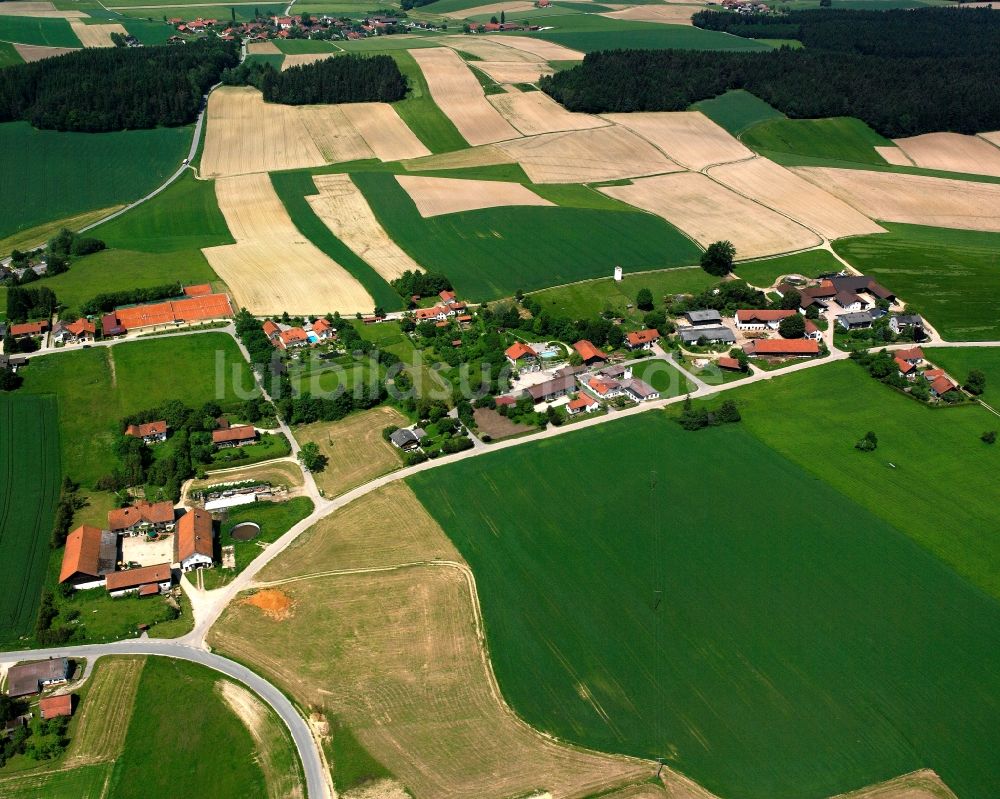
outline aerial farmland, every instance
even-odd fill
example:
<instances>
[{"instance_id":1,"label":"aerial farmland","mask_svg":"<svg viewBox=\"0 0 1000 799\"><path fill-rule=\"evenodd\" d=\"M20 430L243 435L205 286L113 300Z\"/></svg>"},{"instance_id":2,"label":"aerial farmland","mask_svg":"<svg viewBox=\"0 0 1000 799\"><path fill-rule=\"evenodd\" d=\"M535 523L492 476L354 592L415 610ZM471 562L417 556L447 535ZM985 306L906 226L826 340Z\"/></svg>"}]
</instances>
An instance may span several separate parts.
<instances>
[{"instance_id":1,"label":"aerial farmland","mask_svg":"<svg viewBox=\"0 0 1000 799\"><path fill-rule=\"evenodd\" d=\"M852 2L516 0L157 4L144 0L10 0L0 3L0 138L7 152L0 233L0 796L423 799L996 799L1000 742L1000 279L1000 14L983 4Z\"/></svg>"}]
</instances>

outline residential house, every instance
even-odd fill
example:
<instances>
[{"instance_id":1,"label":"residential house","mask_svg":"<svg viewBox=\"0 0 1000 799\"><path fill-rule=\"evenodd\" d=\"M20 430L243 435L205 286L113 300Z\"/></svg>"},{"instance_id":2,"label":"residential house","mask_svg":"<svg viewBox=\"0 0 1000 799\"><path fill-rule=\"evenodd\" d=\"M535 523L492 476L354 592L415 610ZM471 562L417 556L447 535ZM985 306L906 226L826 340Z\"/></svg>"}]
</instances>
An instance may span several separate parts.
<instances>
[{"instance_id":1,"label":"residential house","mask_svg":"<svg viewBox=\"0 0 1000 799\"><path fill-rule=\"evenodd\" d=\"M215 430L212 433L213 444L218 448L239 447L254 443L258 440L258 431L251 425L237 425Z\"/></svg>"},{"instance_id":2,"label":"residential house","mask_svg":"<svg viewBox=\"0 0 1000 799\"><path fill-rule=\"evenodd\" d=\"M632 366L627 365L617 364L615 365L606 367L598 371L598 375L603 378L611 380L627 380L632 378L633 374Z\"/></svg>"},{"instance_id":3,"label":"residential house","mask_svg":"<svg viewBox=\"0 0 1000 799\"><path fill-rule=\"evenodd\" d=\"M741 330L762 331L766 330L777 331L782 320L790 317L800 312L793 310L739 309L736 313L736 327Z\"/></svg>"},{"instance_id":4,"label":"residential house","mask_svg":"<svg viewBox=\"0 0 1000 799\"><path fill-rule=\"evenodd\" d=\"M815 356L819 354L819 343L813 340L805 339L782 339L763 339L751 341L745 344L743 348L747 355L751 357L766 356L776 357L791 356Z\"/></svg>"},{"instance_id":5,"label":"residential house","mask_svg":"<svg viewBox=\"0 0 1000 799\"><path fill-rule=\"evenodd\" d=\"M924 321L921 316L914 314L899 314L891 317L889 321L889 325L894 334L899 335L905 331L910 332L914 340L921 341L926 337L924 330Z\"/></svg>"},{"instance_id":6,"label":"residential house","mask_svg":"<svg viewBox=\"0 0 1000 799\"><path fill-rule=\"evenodd\" d=\"M534 403L549 402L561 397L574 390L576 386L576 380L574 376L566 375L525 388L524 393L530 396Z\"/></svg>"},{"instance_id":7,"label":"residential house","mask_svg":"<svg viewBox=\"0 0 1000 799\"><path fill-rule=\"evenodd\" d=\"M659 339L660 335L658 331L654 329L645 329L640 331L630 332L626 335L626 346L631 350L650 350Z\"/></svg>"},{"instance_id":8,"label":"residential house","mask_svg":"<svg viewBox=\"0 0 1000 799\"><path fill-rule=\"evenodd\" d=\"M940 398L953 391L957 390L957 385L943 374L934 378L930 385L930 393L934 396Z\"/></svg>"},{"instance_id":9,"label":"residential house","mask_svg":"<svg viewBox=\"0 0 1000 799\"><path fill-rule=\"evenodd\" d=\"M573 344L573 348L580 356L584 364L591 366L600 364L604 364L607 360L607 355L588 340L581 340Z\"/></svg>"},{"instance_id":10,"label":"residential house","mask_svg":"<svg viewBox=\"0 0 1000 799\"><path fill-rule=\"evenodd\" d=\"M277 345L276 343L277 339L281 332L281 327L272 320L268 319L264 321L262 327L263 331L268 338L273 344Z\"/></svg>"},{"instance_id":11,"label":"residential house","mask_svg":"<svg viewBox=\"0 0 1000 799\"><path fill-rule=\"evenodd\" d=\"M580 392L577 398L571 400L566 406L567 415L574 416L583 413L590 413L600 409L600 403L596 400L585 393Z\"/></svg>"},{"instance_id":12,"label":"residential house","mask_svg":"<svg viewBox=\"0 0 1000 799\"><path fill-rule=\"evenodd\" d=\"M731 344L736 342L735 334L728 328L723 326L706 326L704 327L690 327L678 328L678 333L683 343L690 345L698 345L701 341L708 344L721 343Z\"/></svg>"},{"instance_id":13,"label":"residential house","mask_svg":"<svg viewBox=\"0 0 1000 799\"><path fill-rule=\"evenodd\" d=\"M43 661L21 664L10 667L7 674L8 695L15 698L39 693L44 687L64 683L68 680L70 670L68 658L51 658Z\"/></svg>"},{"instance_id":14,"label":"residential house","mask_svg":"<svg viewBox=\"0 0 1000 799\"><path fill-rule=\"evenodd\" d=\"M113 532L90 526L83 525L70 532L66 539L58 583L70 585L78 589L94 588L102 584L106 575L114 571L117 560L117 535Z\"/></svg>"},{"instance_id":15,"label":"residential house","mask_svg":"<svg viewBox=\"0 0 1000 799\"><path fill-rule=\"evenodd\" d=\"M897 355L895 358L895 362L900 376L910 379L914 379L916 376L916 366Z\"/></svg>"},{"instance_id":16,"label":"residential house","mask_svg":"<svg viewBox=\"0 0 1000 799\"><path fill-rule=\"evenodd\" d=\"M709 326L718 326L722 325L722 318L719 311L712 309L689 311L683 314L691 326L697 326L706 325Z\"/></svg>"},{"instance_id":17,"label":"residential house","mask_svg":"<svg viewBox=\"0 0 1000 799\"><path fill-rule=\"evenodd\" d=\"M606 400L622 395L623 391L621 383L617 380L595 376L589 379L586 384L588 389L598 397Z\"/></svg>"},{"instance_id":18,"label":"residential house","mask_svg":"<svg viewBox=\"0 0 1000 799\"><path fill-rule=\"evenodd\" d=\"M817 341L822 340L822 332L818 326L810 319L805 320L804 336L805 338Z\"/></svg>"},{"instance_id":19,"label":"residential house","mask_svg":"<svg viewBox=\"0 0 1000 799\"><path fill-rule=\"evenodd\" d=\"M924 359L924 354L920 347L910 347L912 348L903 349L896 351L896 357L909 363L915 366L919 365Z\"/></svg>"},{"instance_id":20,"label":"residential house","mask_svg":"<svg viewBox=\"0 0 1000 799\"><path fill-rule=\"evenodd\" d=\"M186 572L196 568L211 567L213 562L213 519L209 512L196 508L190 510L178 520L175 538L175 557L182 571Z\"/></svg>"},{"instance_id":21,"label":"residential house","mask_svg":"<svg viewBox=\"0 0 1000 799\"><path fill-rule=\"evenodd\" d=\"M15 339L38 336L42 335L50 329L49 321L34 322L15 324L11 324L8 330L8 334Z\"/></svg>"},{"instance_id":22,"label":"residential house","mask_svg":"<svg viewBox=\"0 0 1000 799\"><path fill-rule=\"evenodd\" d=\"M446 322L448 317L457 314L454 310L446 306L440 304L430 308L415 309L414 315L417 322L428 321L433 321Z\"/></svg>"},{"instance_id":23,"label":"residential house","mask_svg":"<svg viewBox=\"0 0 1000 799\"><path fill-rule=\"evenodd\" d=\"M279 348L287 350L293 348L308 346L310 344L307 333L300 327L292 327L280 331L275 342Z\"/></svg>"},{"instance_id":24,"label":"residential house","mask_svg":"<svg viewBox=\"0 0 1000 799\"><path fill-rule=\"evenodd\" d=\"M320 318L311 324L311 331L319 340L323 341L327 340L335 335L334 327L324 318Z\"/></svg>"},{"instance_id":25,"label":"residential house","mask_svg":"<svg viewBox=\"0 0 1000 799\"><path fill-rule=\"evenodd\" d=\"M869 311L861 311L842 314L836 316L836 321L839 326L846 330L866 329L871 327L876 317Z\"/></svg>"},{"instance_id":26,"label":"residential house","mask_svg":"<svg viewBox=\"0 0 1000 799\"><path fill-rule=\"evenodd\" d=\"M529 346L519 341L517 341L505 350L505 355L511 366L522 371L530 371L538 369L538 356L535 350Z\"/></svg>"},{"instance_id":27,"label":"residential house","mask_svg":"<svg viewBox=\"0 0 1000 799\"><path fill-rule=\"evenodd\" d=\"M421 439L426 436L426 432L421 428L417 427L412 429L402 428L393 432L390 436L390 442L400 449L405 451L417 448Z\"/></svg>"},{"instance_id":28,"label":"residential house","mask_svg":"<svg viewBox=\"0 0 1000 799\"><path fill-rule=\"evenodd\" d=\"M644 381L637 378L633 378L622 383L622 388L624 391L625 395L637 402L656 400L660 397L660 393Z\"/></svg>"},{"instance_id":29,"label":"residential house","mask_svg":"<svg viewBox=\"0 0 1000 799\"><path fill-rule=\"evenodd\" d=\"M169 563L153 565L115 572L107 576L106 587L111 597L119 597L134 593L140 596L156 595L170 590L172 579L171 567Z\"/></svg>"},{"instance_id":30,"label":"residential house","mask_svg":"<svg viewBox=\"0 0 1000 799\"><path fill-rule=\"evenodd\" d=\"M132 424L128 425L124 432L125 435L137 438L141 438L146 444L153 444L167 440L167 423L163 420L158 420L152 422L140 424Z\"/></svg>"},{"instance_id":31,"label":"residential house","mask_svg":"<svg viewBox=\"0 0 1000 799\"><path fill-rule=\"evenodd\" d=\"M141 530L164 530L172 527L174 523L174 507L172 502L166 501L152 503L141 501L127 507L115 509L108 512L108 529L114 533L127 534L134 534Z\"/></svg>"},{"instance_id":32,"label":"residential house","mask_svg":"<svg viewBox=\"0 0 1000 799\"><path fill-rule=\"evenodd\" d=\"M439 297L443 303L450 304L455 301L457 296L455 292L450 290L444 290L439 293Z\"/></svg>"},{"instance_id":33,"label":"residential house","mask_svg":"<svg viewBox=\"0 0 1000 799\"><path fill-rule=\"evenodd\" d=\"M58 343L64 344L69 343L77 343L87 341L93 341L96 334L96 328L94 324L86 319L82 318L70 323L57 322L53 329L53 340Z\"/></svg>"},{"instance_id":34,"label":"residential house","mask_svg":"<svg viewBox=\"0 0 1000 799\"><path fill-rule=\"evenodd\" d=\"M51 696L40 699L39 704L40 717L44 720L60 717L68 717L72 716L73 708L73 694L61 694L59 695Z\"/></svg>"}]
</instances>

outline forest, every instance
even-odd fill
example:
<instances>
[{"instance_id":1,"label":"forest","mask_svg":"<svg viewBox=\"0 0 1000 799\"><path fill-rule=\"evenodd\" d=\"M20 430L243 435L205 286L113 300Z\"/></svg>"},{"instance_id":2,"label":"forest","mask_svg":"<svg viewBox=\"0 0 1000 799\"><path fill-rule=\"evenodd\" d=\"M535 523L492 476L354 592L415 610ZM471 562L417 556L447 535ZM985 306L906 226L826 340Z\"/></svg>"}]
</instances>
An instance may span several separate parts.
<instances>
[{"instance_id":1,"label":"forest","mask_svg":"<svg viewBox=\"0 0 1000 799\"><path fill-rule=\"evenodd\" d=\"M294 105L363 102L393 102L405 98L408 84L393 58L387 55L362 56L344 55L296 67L279 72L266 63L245 63L238 68L227 70L222 77L223 82L232 85L253 85L261 91L266 102Z\"/></svg>"},{"instance_id":2,"label":"forest","mask_svg":"<svg viewBox=\"0 0 1000 799\"><path fill-rule=\"evenodd\" d=\"M746 89L791 118L858 117L884 136L894 138L936 131L971 133L1000 129L1000 84L994 79L1000 69L1000 15L972 10L931 9L905 12L806 11L763 17L745 17L730 13L702 12L694 17L700 25L742 34L772 35L815 42L800 50L784 48L769 52L722 52L625 50L589 53L580 66L541 79L540 88L571 110L590 113L685 110L694 102L714 97L732 89Z\"/></svg>"},{"instance_id":3,"label":"forest","mask_svg":"<svg viewBox=\"0 0 1000 799\"><path fill-rule=\"evenodd\" d=\"M13 66L0 70L0 122L23 120L38 128L65 131L98 132L180 126L194 121L201 106L202 97L219 79L224 69L238 64L239 46L213 38L176 46L129 48L90 48L36 62Z\"/></svg>"}]
</instances>

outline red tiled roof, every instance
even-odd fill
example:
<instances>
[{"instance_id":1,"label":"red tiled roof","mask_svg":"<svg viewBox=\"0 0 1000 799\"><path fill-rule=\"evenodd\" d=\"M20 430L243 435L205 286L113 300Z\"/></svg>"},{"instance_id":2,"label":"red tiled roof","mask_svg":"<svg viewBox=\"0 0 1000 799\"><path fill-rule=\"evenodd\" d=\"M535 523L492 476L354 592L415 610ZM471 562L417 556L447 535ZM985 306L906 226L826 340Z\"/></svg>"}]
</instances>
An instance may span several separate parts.
<instances>
[{"instance_id":1,"label":"red tiled roof","mask_svg":"<svg viewBox=\"0 0 1000 799\"><path fill-rule=\"evenodd\" d=\"M161 420L142 424L129 424L125 431L125 435L142 438L153 435L165 434L167 430L167 425L165 421Z\"/></svg>"},{"instance_id":2,"label":"red tiled roof","mask_svg":"<svg viewBox=\"0 0 1000 799\"><path fill-rule=\"evenodd\" d=\"M575 410L586 408L598 404L596 400L584 394L580 394L576 399L572 400L568 403L568 408Z\"/></svg>"},{"instance_id":3,"label":"red tiled roof","mask_svg":"<svg viewBox=\"0 0 1000 799\"><path fill-rule=\"evenodd\" d=\"M897 366L899 371L904 374L907 374L916 369L916 366L901 358L897 356L895 359L895 362Z\"/></svg>"},{"instance_id":4,"label":"red tiled roof","mask_svg":"<svg viewBox=\"0 0 1000 799\"><path fill-rule=\"evenodd\" d=\"M415 316L417 320L426 320L435 318L439 315L447 313L447 309L442 306L438 305L432 308L418 309L415 312Z\"/></svg>"},{"instance_id":5,"label":"red tiled roof","mask_svg":"<svg viewBox=\"0 0 1000 799\"><path fill-rule=\"evenodd\" d=\"M280 339L285 345L307 342L308 338L306 333L301 327L295 327L288 330L282 331L278 334Z\"/></svg>"},{"instance_id":6,"label":"red tiled roof","mask_svg":"<svg viewBox=\"0 0 1000 799\"><path fill-rule=\"evenodd\" d=\"M147 596L154 595L159 593L159 586L155 584L146 584L141 586L138 592L139 596Z\"/></svg>"},{"instance_id":7,"label":"red tiled roof","mask_svg":"<svg viewBox=\"0 0 1000 799\"><path fill-rule=\"evenodd\" d=\"M516 404L516 398L508 395L509 396L501 396L496 398L495 403L497 405L508 406L512 406Z\"/></svg>"},{"instance_id":8,"label":"red tiled roof","mask_svg":"<svg viewBox=\"0 0 1000 799\"><path fill-rule=\"evenodd\" d=\"M817 341L806 339L763 339L750 342L750 352L761 355L814 355L819 353L819 345Z\"/></svg>"},{"instance_id":9,"label":"red tiled roof","mask_svg":"<svg viewBox=\"0 0 1000 799\"><path fill-rule=\"evenodd\" d=\"M898 350L896 354L898 358L905 360L921 360L924 358L924 354L919 346L906 349Z\"/></svg>"},{"instance_id":10,"label":"red tiled roof","mask_svg":"<svg viewBox=\"0 0 1000 799\"><path fill-rule=\"evenodd\" d=\"M325 319L319 319L314 322L312 326L313 332L316 332L317 334L326 332L328 330L332 329L332 325Z\"/></svg>"},{"instance_id":11,"label":"red tiled roof","mask_svg":"<svg viewBox=\"0 0 1000 799\"><path fill-rule=\"evenodd\" d=\"M165 582L171 580L171 573L170 564L165 563L110 573L106 576L106 587L109 592L119 590L134 588L147 584Z\"/></svg>"},{"instance_id":12,"label":"red tiled roof","mask_svg":"<svg viewBox=\"0 0 1000 799\"><path fill-rule=\"evenodd\" d=\"M946 372L942 369L938 368L934 368L932 369L928 369L923 372L923 376L928 380L931 381L939 377L946 376Z\"/></svg>"},{"instance_id":13,"label":"red tiled roof","mask_svg":"<svg viewBox=\"0 0 1000 799\"><path fill-rule=\"evenodd\" d=\"M654 342L659 339L659 332L653 328L644 330L628 333L626 339L631 346Z\"/></svg>"},{"instance_id":14,"label":"red tiled roof","mask_svg":"<svg viewBox=\"0 0 1000 799\"><path fill-rule=\"evenodd\" d=\"M75 574L80 573L92 576L96 579L99 575L98 568L102 529L89 526L80 526L71 532L66 539L59 581L64 582Z\"/></svg>"},{"instance_id":15,"label":"red tiled roof","mask_svg":"<svg viewBox=\"0 0 1000 799\"><path fill-rule=\"evenodd\" d=\"M262 327L264 332L269 338L281 331L277 324L272 321L273 320L268 319L263 323Z\"/></svg>"},{"instance_id":16,"label":"red tiled roof","mask_svg":"<svg viewBox=\"0 0 1000 799\"><path fill-rule=\"evenodd\" d=\"M750 322L757 321L767 323L765 322L779 321L798 313L796 310L767 310L741 309L736 312L736 319L741 322Z\"/></svg>"},{"instance_id":17,"label":"red tiled roof","mask_svg":"<svg viewBox=\"0 0 1000 799\"><path fill-rule=\"evenodd\" d=\"M585 362L593 359L607 360L606 354L595 346L590 340L582 340L575 343L573 346L576 351Z\"/></svg>"},{"instance_id":18,"label":"red tiled roof","mask_svg":"<svg viewBox=\"0 0 1000 799\"><path fill-rule=\"evenodd\" d=\"M14 324L9 327L9 332L11 336L30 335L38 335L48 330L49 324L46 320L39 322Z\"/></svg>"},{"instance_id":19,"label":"red tiled roof","mask_svg":"<svg viewBox=\"0 0 1000 799\"><path fill-rule=\"evenodd\" d=\"M812 320L806 319L805 322L805 327L804 329L806 334L819 332L819 328Z\"/></svg>"},{"instance_id":20,"label":"red tiled roof","mask_svg":"<svg viewBox=\"0 0 1000 799\"><path fill-rule=\"evenodd\" d=\"M114 509L108 512L108 528L115 532L128 529L143 521L153 524L168 524L174 520L174 507L170 501L151 503L142 501L125 508Z\"/></svg>"},{"instance_id":21,"label":"red tiled roof","mask_svg":"<svg viewBox=\"0 0 1000 799\"><path fill-rule=\"evenodd\" d=\"M456 293L453 291L449 291L445 290L438 293L440 298L443 302L448 302L456 298Z\"/></svg>"},{"instance_id":22,"label":"red tiled roof","mask_svg":"<svg viewBox=\"0 0 1000 799\"><path fill-rule=\"evenodd\" d=\"M509 359L515 361L525 357L537 357L537 353L530 347L519 341L518 341L506 349L505 354Z\"/></svg>"},{"instance_id":23,"label":"red tiled roof","mask_svg":"<svg viewBox=\"0 0 1000 799\"><path fill-rule=\"evenodd\" d=\"M252 425L240 425L227 428L215 430L212 433L213 443L224 443L238 441L247 441L256 438L257 432Z\"/></svg>"},{"instance_id":24,"label":"red tiled roof","mask_svg":"<svg viewBox=\"0 0 1000 799\"><path fill-rule=\"evenodd\" d=\"M721 357L716 362L719 367L724 369L737 370L741 370L741 364L737 359L729 357Z\"/></svg>"},{"instance_id":25,"label":"red tiled roof","mask_svg":"<svg viewBox=\"0 0 1000 799\"><path fill-rule=\"evenodd\" d=\"M457 321L461 323L472 322L472 316L468 314L464 314L457 317Z\"/></svg>"},{"instance_id":26,"label":"red tiled roof","mask_svg":"<svg viewBox=\"0 0 1000 799\"><path fill-rule=\"evenodd\" d=\"M603 396L613 389L618 387L617 381L609 380L604 380L595 376L588 382L588 386L597 393Z\"/></svg>"},{"instance_id":27,"label":"red tiled roof","mask_svg":"<svg viewBox=\"0 0 1000 799\"><path fill-rule=\"evenodd\" d=\"M213 557L212 530L212 515L206 511L199 509L191 509L178 521L176 537L176 561L181 562L195 554L202 554L209 558Z\"/></svg>"},{"instance_id":28,"label":"red tiled roof","mask_svg":"<svg viewBox=\"0 0 1000 799\"><path fill-rule=\"evenodd\" d=\"M72 716L72 694L59 694L61 695L50 696L40 699L39 704L42 719L47 719L64 716Z\"/></svg>"},{"instance_id":29,"label":"red tiled roof","mask_svg":"<svg viewBox=\"0 0 1000 799\"><path fill-rule=\"evenodd\" d=\"M93 323L83 318L81 318L65 326L65 329L77 337L84 333L88 333L92 335L96 333L96 328Z\"/></svg>"},{"instance_id":30,"label":"red tiled roof","mask_svg":"<svg viewBox=\"0 0 1000 799\"><path fill-rule=\"evenodd\" d=\"M940 376L935 379L931 385L931 389L939 396L957 388L951 380L944 376Z\"/></svg>"}]
</instances>

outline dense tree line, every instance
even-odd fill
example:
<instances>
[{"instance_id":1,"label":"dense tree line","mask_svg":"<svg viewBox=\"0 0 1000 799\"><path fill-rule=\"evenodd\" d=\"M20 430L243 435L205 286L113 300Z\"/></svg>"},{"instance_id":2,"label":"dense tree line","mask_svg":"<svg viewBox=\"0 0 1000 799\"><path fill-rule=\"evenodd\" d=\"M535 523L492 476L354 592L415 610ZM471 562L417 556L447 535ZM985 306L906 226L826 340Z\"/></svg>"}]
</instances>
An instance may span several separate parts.
<instances>
[{"instance_id":1,"label":"dense tree line","mask_svg":"<svg viewBox=\"0 0 1000 799\"><path fill-rule=\"evenodd\" d=\"M184 292L180 282L145 288L104 293L99 294L79 307L80 313L87 316L111 312L117 307L127 305L151 302L177 297Z\"/></svg>"},{"instance_id":2,"label":"dense tree line","mask_svg":"<svg viewBox=\"0 0 1000 799\"><path fill-rule=\"evenodd\" d=\"M182 47L168 46L133 48L88 48L58 57L10 67L0 71L0 122L24 120L39 128L72 131L95 132L185 125L194 120L201 105L202 95L219 80L223 70L238 63L238 45L212 38L189 43Z\"/></svg>"},{"instance_id":3,"label":"dense tree line","mask_svg":"<svg viewBox=\"0 0 1000 799\"><path fill-rule=\"evenodd\" d=\"M367 102L393 102L404 98L407 91L407 81L390 55L363 56L345 55L291 68L280 72L267 63L244 64L223 74L223 81L229 84L254 85L262 92L264 101L292 105Z\"/></svg>"},{"instance_id":4,"label":"dense tree line","mask_svg":"<svg viewBox=\"0 0 1000 799\"><path fill-rule=\"evenodd\" d=\"M406 270L401 277L391 280L390 284L404 299L408 300L415 295L420 297L435 295L442 291L454 289L451 281L442 273L424 272Z\"/></svg>"},{"instance_id":5,"label":"dense tree line","mask_svg":"<svg viewBox=\"0 0 1000 799\"><path fill-rule=\"evenodd\" d=\"M693 103L735 89L746 89L792 118L856 116L887 137L900 137L941 130L972 133L1000 128L1000 85L995 78L1000 70L1000 16L974 11L932 10L931 22L941 26L943 46L918 41L926 23L921 10L900 12L815 12L834 17L830 24L817 26L823 42L837 37L833 33L852 26L855 15L861 15L861 28L839 50L808 46L801 50L782 49L768 52L726 52L618 50L588 54L580 66L541 79L540 87L571 110L589 113L686 110ZM886 42L890 35L875 34L884 18L891 33L913 18L913 26L895 47ZM808 39L809 24L776 22L796 25L796 30L768 29L767 34L784 32L788 37ZM747 33L758 32L750 22L733 23L734 29L744 24Z\"/></svg>"},{"instance_id":6,"label":"dense tree line","mask_svg":"<svg viewBox=\"0 0 1000 799\"><path fill-rule=\"evenodd\" d=\"M57 306L57 301L55 293L47 287L29 287L12 286L7 289L7 318L9 322L22 323L30 320L49 319L53 314Z\"/></svg>"}]
</instances>

